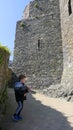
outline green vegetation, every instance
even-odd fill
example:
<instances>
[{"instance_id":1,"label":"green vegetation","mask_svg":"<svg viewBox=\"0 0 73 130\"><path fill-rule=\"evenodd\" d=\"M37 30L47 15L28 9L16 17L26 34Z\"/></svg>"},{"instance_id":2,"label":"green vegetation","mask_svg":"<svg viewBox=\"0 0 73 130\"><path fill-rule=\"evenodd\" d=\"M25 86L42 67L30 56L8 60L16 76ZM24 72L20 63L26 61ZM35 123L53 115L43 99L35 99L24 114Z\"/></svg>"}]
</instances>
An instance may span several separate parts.
<instances>
[{"instance_id":1,"label":"green vegetation","mask_svg":"<svg viewBox=\"0 0 73 130\"><path fill-rule=\"evenodd\" d=\"M0 79L1 77L0 84L1 82L0 86L1 84L0 89L0 109L2 113L5 113L6 112L7 100L8 96L7 95L7 90L6 83L8 74L7 76L8 69L7 71L8 67L7 69L8 60L10 53L10 51L8 47L4 46L0 43L0 77L1 75ZM4 71L5 69L5 73L4 75Z\"/></svg>"},{"instance_id":2,"label":"green vegetation","mask_svg":"<svg viewBox=\"0 0 73 130\"><path fill-rule=\"evenodd\" d=\"M20 27L24 28L25 26L25 24L22 20L20 23Z\"/></svg>"},{"instance_id":3,"label":"green vegetation","mask_svg":"<svg viewBox=\"0 0 73 130\"><path fill-rule=\"evenodd\" d=\"M2 112L2 114L5 114L6 113L7 105L8 94L7 91L7 87L4 87L6 88L2 91L1 89L0 94L0 105Z\"/></svg>"},{"instance_id":4,"label":"green vegetation","mask_svg":"<svg viewBox=\"0 0 73 130\"><path fill-rule=\"evenodd\" d=\"M7 64L8 66L8 61L10 53L10 51L8 47L2 45L2 43L0 43L0 77L1 75L0 80L1 78L0 83L0 108L2 113L5 114L7 107L7 97L8 99L7 92L7 83L9 74L8 73L8 69Z\"/></svg>"},{"instance_id":5,"label":"green vegetation","mask_svg":"<svg viewBox=\"0 0 73 130\"><path fill-rule=\"evenodd\" d=\"M0 43L0 49L7 52L9 55L10 53L10 51L8 47L7 46L3 46L1 42Z\"/></svg>"},{"instance_id":6,"label":"green vegetation","mask_svg":"<svg viewBox=\"0 0 73 130\"><path fill-rule=\"evenodd\" d=\"M8 47L4 46L0 43L0 64L2 64L3 60L3 58L6 52L9 56L10 55L10 51Z\"/></svg>"},{"instance_id":7,"label":"green vegetation","mask_svg":"<svg viewBox=\"0 0 73 130\"><path fill-rule=\"evenodd\" d=\"M38 3L35 3L34 6L36 8L38 8Z\"/></svg>"},{"instance_id":8,"label":"green vegetation","mask_svg":"<svg viewBox=\"0 0 73 130\"><path fill-rule=\"evenodd\" d=\"M0 64L2 64L3 60L3 56L4 55L0 54Z\"/></svg>"}]
</instances>

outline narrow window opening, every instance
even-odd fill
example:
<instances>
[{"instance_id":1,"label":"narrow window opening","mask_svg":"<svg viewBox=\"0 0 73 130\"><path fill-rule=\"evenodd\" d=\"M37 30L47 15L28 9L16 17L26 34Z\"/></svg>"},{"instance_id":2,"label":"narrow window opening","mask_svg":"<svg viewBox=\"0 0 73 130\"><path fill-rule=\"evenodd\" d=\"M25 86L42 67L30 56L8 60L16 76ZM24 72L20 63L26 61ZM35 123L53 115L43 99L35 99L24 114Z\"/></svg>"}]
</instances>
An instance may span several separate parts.
<instances>
[{"instance_id":1,"label":"narrow window opening","mask_svg":"<svg viewBox=\"0 0 73 130\"><path fill-rule=\"evenodd\" d=\"M53 20L53 16L55 15L51 14Z\"/></svg>"},{"instance_id":2,"label":"narrow window opening","mask_svg":"<svg viewBox=\"0 0 73 130\"><path fill-rule=\"evenodd\" d=\"M40 42L40 38L38 41L38 50L40 50L41 43Z\"/></svg>"},{"instance_id":3,"label":"narrow window opening","mask_svg":"<svg viewBox=\"0 0 73 130\"><path fill-rule=\"evenodd\" d=\"M72 0L69 0L68 5L68 10L70 16L72 13L71 1Z\"/></svg>"}]
</instances>

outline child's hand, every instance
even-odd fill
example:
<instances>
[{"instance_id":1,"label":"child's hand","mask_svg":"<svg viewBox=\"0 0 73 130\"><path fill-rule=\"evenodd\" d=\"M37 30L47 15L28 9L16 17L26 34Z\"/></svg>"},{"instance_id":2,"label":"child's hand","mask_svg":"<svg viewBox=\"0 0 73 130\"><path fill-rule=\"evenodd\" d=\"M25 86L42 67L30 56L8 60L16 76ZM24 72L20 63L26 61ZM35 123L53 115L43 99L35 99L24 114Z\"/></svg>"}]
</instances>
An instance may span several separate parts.
<instances>
[{"instance_id":1,"label":"child's hand","mask_svg":"<svg viewBox=\"0 0 73 130\"><path fill-rule=\"evenodd\" d=\"M30 92L32 88L32 86L29 86L28 89Z\"/></svg>"},{"instance_id":2,"label":"child's hand","mask_svg":"<svg viewBox=\"0 0 73 130\"><path fill-rule=\"evenodd\" d=\"M26 96L26 94L23 95Z\"/></svg>"}]
</instances>

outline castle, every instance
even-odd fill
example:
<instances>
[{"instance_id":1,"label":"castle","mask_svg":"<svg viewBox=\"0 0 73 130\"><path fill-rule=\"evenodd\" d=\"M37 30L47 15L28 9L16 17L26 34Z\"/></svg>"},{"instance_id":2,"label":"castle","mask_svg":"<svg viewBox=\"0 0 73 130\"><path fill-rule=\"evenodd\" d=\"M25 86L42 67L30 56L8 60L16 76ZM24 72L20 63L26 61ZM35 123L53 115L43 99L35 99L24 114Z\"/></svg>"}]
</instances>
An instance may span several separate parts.
<instances>
[{"instance_id":1,"label":"castle","mask_svg":"<svg viewBox=\"0 0 73 130\"><path fill-rule=\"evenodd\" d=\"M72 25L73 19L73 0L33 0L35 1L31 1L25 8L22 20L21 20L17 22L16 31L15 41L14 56L13 67L13 71L18 75L21 73L25 73L28 77L28 84L32 84L35 87L41 88L48 87L51 85L60 84L64 85L62 86L67 89L68 93L72 90L73 86L73 68L72 70L73 64L73 23Z\"/></svg>"}]
</instances>

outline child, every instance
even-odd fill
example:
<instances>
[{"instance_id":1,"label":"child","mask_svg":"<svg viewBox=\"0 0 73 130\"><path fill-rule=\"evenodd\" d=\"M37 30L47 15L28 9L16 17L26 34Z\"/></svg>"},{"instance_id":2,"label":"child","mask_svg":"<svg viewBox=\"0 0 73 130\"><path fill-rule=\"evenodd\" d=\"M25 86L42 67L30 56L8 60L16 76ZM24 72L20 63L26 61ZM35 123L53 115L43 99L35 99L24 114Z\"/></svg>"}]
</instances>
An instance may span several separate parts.
<instances>
[{"instance_id":1,"label":"child","mask_svg":"<svg viewBox=\"0 0 73 130\"><path fill-rule=\"evenodd\" d=\"M23 108L23 101L26 100L26 93L30 92L29 91L29 89L25 84L25 82L27 79L25 75L20 75L19 78L19 82L16 82L14 88L16 101L18 104L18 106L13 116L13 120L18 121L22 119L22 116L21 118L20 114Z\"/></svg>"}]
</instances>

